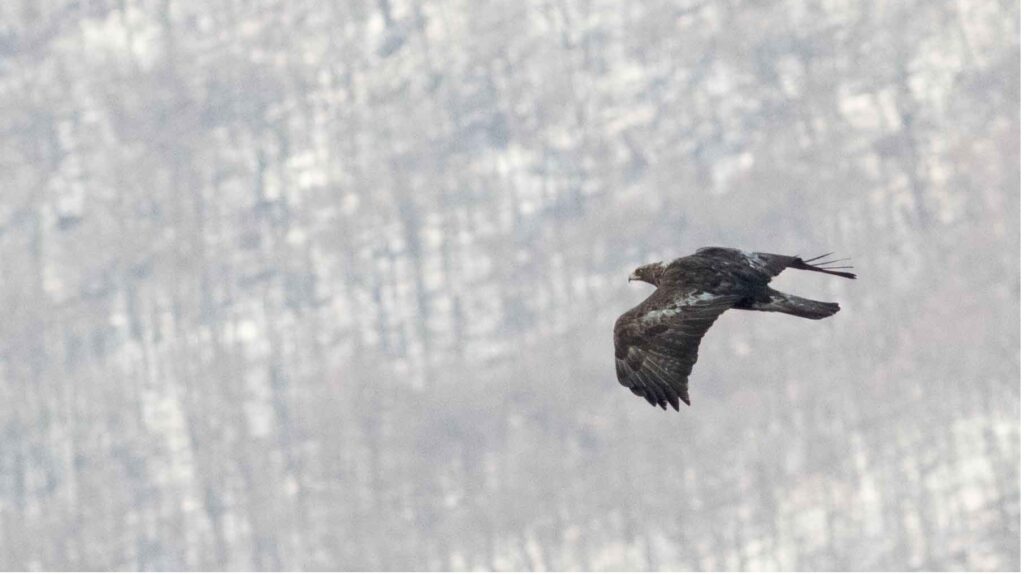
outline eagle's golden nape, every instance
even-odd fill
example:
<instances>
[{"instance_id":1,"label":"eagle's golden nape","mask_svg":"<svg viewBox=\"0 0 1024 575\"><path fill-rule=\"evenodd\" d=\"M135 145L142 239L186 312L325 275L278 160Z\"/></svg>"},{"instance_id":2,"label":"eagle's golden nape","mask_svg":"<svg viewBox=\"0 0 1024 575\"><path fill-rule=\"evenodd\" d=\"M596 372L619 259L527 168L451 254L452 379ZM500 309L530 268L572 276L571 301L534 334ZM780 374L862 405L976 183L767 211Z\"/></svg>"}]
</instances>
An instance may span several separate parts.
<instances>
[{"instance_id":1,"label":"eagle's golden nape","mask_svg":"<svg viewBox=\"0 0 1024 575\"><path fill-rule=\"evenodd\" d=\"M678 409L680 401L689 405L688 378L695 363L701 339L719 315L732 308L759 311L779 312L810 319L822 319L839 312L839 304L806 299L776 291L768 286L772 278L788 268L812 271L853 279L857 276L845 270L852 266L836 266L842 259L822 261L828 254L804 260L799 257L736 250L731 248L705 247L691 255L674 260L666 266L659 262L638 267L629 277L655 285L657 289L645 300L619 317L614 327L616 373L620 383L655 406Z\"/></svg>"}]
</instances>

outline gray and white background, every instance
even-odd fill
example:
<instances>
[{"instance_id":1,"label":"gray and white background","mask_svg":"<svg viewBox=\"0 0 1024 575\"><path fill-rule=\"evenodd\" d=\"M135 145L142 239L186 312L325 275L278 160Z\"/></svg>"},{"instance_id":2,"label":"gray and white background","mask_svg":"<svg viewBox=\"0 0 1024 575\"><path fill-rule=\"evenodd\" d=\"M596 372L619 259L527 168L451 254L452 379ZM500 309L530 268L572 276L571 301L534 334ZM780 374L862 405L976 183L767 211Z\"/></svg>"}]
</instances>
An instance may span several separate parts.
<instances>
[{"instance_id":1,"label":"gray and white background","mask_svg":"<svg viewBox=\"0 0 1024 575\"><path fill-rule=\"evenodd\" d=\"M1010 1L371 0L337 2L218 0L25 0L0 3L0 569L827 569L1017 569L1020 558L1020 326L1019 3ZM821 323L772 314L728 312L706 336L691 382L694 406L678 414L653 409L615 382L611 338L612 321L650 291L625 279L637 264L684 255L707 244L811 256L833 250L855 258L859 281L791 271L778 280L779 289L843 304L842 313Z\"/></svg>"}]
</instances>

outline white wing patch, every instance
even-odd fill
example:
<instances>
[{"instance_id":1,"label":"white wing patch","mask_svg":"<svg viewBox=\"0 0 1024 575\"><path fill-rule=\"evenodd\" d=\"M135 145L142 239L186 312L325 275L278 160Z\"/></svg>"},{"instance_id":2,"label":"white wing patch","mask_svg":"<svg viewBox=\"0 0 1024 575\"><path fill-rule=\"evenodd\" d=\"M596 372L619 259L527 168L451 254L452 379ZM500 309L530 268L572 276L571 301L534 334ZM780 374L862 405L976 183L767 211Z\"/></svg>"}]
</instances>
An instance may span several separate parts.
<instances>
[{"instance_id":1,"label":"white wing patch","mask_svg":"<svg viewBox=\"0 0 1024 575\"><path fill-rule=\"evenodd\" d=\"M643 323L656 323L660 321L677 315L681 310L677 308L674 307L670 308L653 310L645 314L639 319Z\"/></svg>"},{"instance_id":2,"label":"white wing patch","mask_svg":"<svg viewBox=\"0 0 1024 575\"><path fill-rule=\"evenodd\" d=\"M716 295L708 292L692 292L676 300L676 305L685 305L683 306L693 305L699 302L715 300Z\"/></svg>"},{"instance_id":3,"label":"white wing patch","mask_svg":"<svg viewBox=\"0 0 1024 575\"><path fill-rule=\"evenodd\" d=\"M714 294L706 292L689 292L678 297L672 302L672 306L667 308L650 311L640 318L641 322L648 323L656 323L682 313L688 307L693 306L699 303L714 300L717 296Z\"/></svg>"},{"instance_id":4,"label":"white wing patch","mask_svg":"<svg viewBox=\"0 0 1024 575\"><path fill-rule=\"evenodd\" d=\"M758 254L751 252L741 252L747 261L748 265L753 268L762 270L767 269L767 263Z\"/></svg>"}]
</instances>

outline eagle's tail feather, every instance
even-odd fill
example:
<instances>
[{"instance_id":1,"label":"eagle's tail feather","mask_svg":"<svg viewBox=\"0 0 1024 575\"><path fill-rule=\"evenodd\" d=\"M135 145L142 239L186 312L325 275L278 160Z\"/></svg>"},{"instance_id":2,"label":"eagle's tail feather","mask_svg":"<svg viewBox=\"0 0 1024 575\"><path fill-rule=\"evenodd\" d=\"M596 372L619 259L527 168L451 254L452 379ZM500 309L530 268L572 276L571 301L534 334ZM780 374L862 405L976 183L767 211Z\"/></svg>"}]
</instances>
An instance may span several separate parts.
<instances>
[{"instance_id":1,"label":"eagle's tail feather","mask_svg":"<svg viewBox=\"0 0 1024 575\"><path fill-rule=\"evenodd\" d=\"M850 279L856 279L856 275L850 272L836 271L834 270L848 269L852 269L852 266L837 266L825 267L839 262L848 261L848 258L837 259L823 262L817 261L827 257L832 253L828 253L816 257L805 260L798 257L792 262L788 264L790 268L813 271L834 275Z\"/></svg>"},{"instance_id":2,"label":"eagle's tail feather","mask_svg":"<svg viewBox=\"0 0 1024 575\"><path fill-rule=\"evenodd\" d=\"M809 319L822 319L833 315L839 311L840 307L837 303L816 301L772 290L769 302L757 302L752 305L753 310L779 312Z\"/></svg>"}]
</instances>

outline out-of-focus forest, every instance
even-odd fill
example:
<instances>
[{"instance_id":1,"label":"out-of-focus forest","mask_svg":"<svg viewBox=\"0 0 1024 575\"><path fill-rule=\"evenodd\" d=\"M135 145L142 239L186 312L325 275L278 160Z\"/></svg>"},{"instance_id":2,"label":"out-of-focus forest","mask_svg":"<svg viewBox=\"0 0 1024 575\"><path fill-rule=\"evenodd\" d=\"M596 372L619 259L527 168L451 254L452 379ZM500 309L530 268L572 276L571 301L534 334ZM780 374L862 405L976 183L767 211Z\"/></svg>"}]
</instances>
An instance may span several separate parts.
<instances>
[{"instance_id":1,"label":"out-of-focus forest","mask_svg":"<svg viewBox=\"0 0 1024 575\"><path fill-rule=\"evenodd\" d=\"M220 0L27 0L0 3L0 567L6 569L367 569L1016 570L1020 560L1020 108L1019 3L1011 1L353 0L344 2ZM808 256L830 251L855 258L857 282L791 270L775 282L783 291L841 303L844 311L821 323L766 313L728 312L709 332L690 381L693 406L678 414L652 408L616 383L611 338L613 320L651 291L626 279L638 264L685 255L706 244Z\"/></svg>"}]
</instances>

